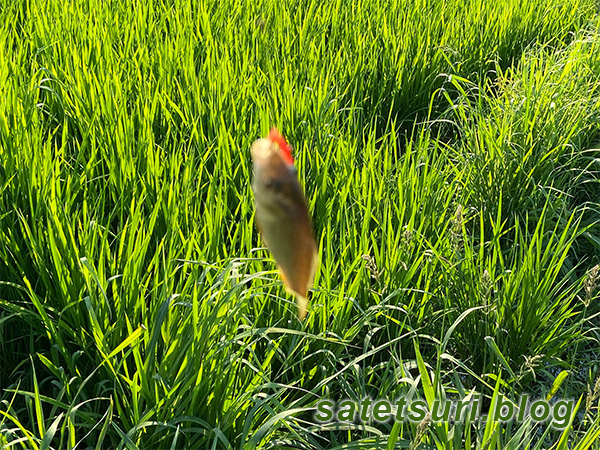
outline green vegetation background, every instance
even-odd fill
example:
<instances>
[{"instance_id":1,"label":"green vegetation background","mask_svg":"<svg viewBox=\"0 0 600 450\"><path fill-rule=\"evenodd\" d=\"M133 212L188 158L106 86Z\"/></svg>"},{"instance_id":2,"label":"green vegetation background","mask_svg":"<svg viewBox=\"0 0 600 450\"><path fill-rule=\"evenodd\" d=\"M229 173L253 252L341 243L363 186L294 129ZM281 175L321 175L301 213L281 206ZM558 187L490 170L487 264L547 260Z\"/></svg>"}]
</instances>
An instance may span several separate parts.
<instances>
[{"instance_id":1,"label":"green vegetation background","mask_svg":"<svg viewBox=\"0 0 600 450\"><path fill-rule=\"evenodd\" d=\"M394 448L451 449L600 448L599 306L597 288L600 281L600 33L594 0L470 1L447 0L357 1L200 1L0 0L0 444L5 448L142 448ZM277 124L293 145L319 240L321 262L306 322L298 323L293 299L287 296L253 225L249 144ZM482 393L492 406L501 392L516 397L523 391L542 397L574 397L579 405L565 431L531 423L315 423L312 413L319 398L409 397L433 400Z\"/></svg>"}]
</instances>

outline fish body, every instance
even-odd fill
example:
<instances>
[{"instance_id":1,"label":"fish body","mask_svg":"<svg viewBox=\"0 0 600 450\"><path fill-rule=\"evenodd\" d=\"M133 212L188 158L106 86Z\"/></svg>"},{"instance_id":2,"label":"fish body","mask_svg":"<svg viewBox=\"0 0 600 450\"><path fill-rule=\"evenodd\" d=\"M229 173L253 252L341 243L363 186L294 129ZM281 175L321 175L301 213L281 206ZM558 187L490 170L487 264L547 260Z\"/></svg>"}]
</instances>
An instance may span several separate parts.
<instances>
[{"instance_id":1,"label":"fish body","mask_svg":"<svg viewBox=\"0 0 600 450\"><path fill-rule=\"evenodd\" d=\"M278 265L286 288L296 296L300 319L304 319L307 311L307 292L312 284L318 263L318 250L304 194L299 182L291 153L291 148L276 129L272 129L268 137L256 140L252 145L251 150L254 172L252 187L255 199L256 212L255 219L262 238Z\"/></svg>"}]
</instances>

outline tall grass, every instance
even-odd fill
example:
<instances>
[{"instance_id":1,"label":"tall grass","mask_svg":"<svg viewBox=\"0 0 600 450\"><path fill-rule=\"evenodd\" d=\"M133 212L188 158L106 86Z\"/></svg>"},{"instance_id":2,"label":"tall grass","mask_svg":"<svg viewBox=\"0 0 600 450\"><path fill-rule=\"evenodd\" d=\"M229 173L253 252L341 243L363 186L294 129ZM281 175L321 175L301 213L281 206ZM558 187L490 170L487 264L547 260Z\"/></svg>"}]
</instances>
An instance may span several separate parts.
<instances>
[{"instance_id":1,"label":"tall grass","mask_svg":"<svg viewBox=\"0 0 600 450\"><path fill-rule=\"evenodd\" d=\"M359 448L386 447L455 448L596 448L600 425L594 388L598 373L597 282L591 274L599 256L598 124L600 67L598 30L591 20L595 5L590 0L498 3L443 1L417 2L133 2L0 2L0 414L0 442L6 448ZM273 124L279 125L293 145L319 239L321 260L307 321L300 323L253 226L249 146ZM524 391L582 398L577 414L564 432L533 424L317 424L312 416L318 398L409 397L427 398L481 392L492 402L500 394Z\"/></svg>"}]
</instances>

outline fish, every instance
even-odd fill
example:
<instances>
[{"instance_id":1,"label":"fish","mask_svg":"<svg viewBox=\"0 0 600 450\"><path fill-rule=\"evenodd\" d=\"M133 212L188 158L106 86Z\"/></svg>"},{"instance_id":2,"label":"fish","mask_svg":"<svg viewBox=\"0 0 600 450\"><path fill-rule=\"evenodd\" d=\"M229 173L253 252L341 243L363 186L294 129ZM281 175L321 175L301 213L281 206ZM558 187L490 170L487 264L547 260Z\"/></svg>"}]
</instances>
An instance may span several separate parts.
<instances>
[{"instance_id":1,"label":"fish","mask_svg":"<svg viewBox=\"0 0 600 450\"><path fill-rule=\"evenodd\" d=\"M296 297L299 319L303 321L307 314L308 302L307 295L318 267L318 249L305 196L299 181L291 147L276 127L272 128L267 137L255 140L251 147L251 156L253 163L253 172L252 189L255 201L255 220L260 236L277 263L286 290Z\"/></svg>"}]
</instances>

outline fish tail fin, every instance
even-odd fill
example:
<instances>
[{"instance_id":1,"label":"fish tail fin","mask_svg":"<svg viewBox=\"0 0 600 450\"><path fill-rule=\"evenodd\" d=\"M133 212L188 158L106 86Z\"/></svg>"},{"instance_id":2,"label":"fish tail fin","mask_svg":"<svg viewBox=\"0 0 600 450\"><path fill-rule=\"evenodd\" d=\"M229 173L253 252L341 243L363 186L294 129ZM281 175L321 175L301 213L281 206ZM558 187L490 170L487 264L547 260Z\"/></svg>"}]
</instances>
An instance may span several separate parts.
<instances>
[{"instance_id":1,"label":"fish tail fin","mask_svg":"<svg viewBox=\"0 0 600 450\"><path fill-rule=\"evenodd\" d=\"M307 314L307 310L308 300L307 298L296 293L296 300L298 308L298 316L301 321L304 320Z\"/></svg>"}]
</instances>

